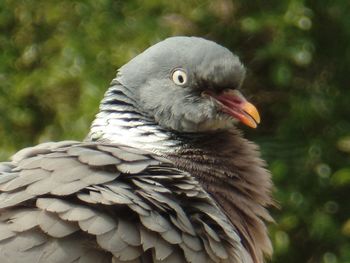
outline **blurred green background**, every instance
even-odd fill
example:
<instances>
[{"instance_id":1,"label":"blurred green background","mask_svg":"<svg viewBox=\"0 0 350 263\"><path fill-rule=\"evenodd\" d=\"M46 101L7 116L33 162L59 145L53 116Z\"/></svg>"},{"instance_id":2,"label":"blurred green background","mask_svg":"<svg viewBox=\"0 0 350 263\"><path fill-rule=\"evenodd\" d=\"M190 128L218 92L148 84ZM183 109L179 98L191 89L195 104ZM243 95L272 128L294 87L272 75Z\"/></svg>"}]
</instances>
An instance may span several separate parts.
<instances>
[{"instance_id":1,"label":"blurred green background","mask_svg":"<svg viewBox=\"0 0 350 263\"><path fill-rule=\"evenodd\" d=\"M230 0L204 1L195 0L179 1L140 1L135 0L123 1L101 0L75 1L70 0L50 1L20 0L1 0L0 8L0 159L4 160L20 148L50 140L83 139L98 108L99 102L118 68L141 51L158 41L173 35L195 35L211 39L227 47L240 56L248 70L247 79L244 86L246 96L257 105L262 114L263 123L256 131L244 128L245 136L259 144L272 172L276 188L274 195L282 208L272 210L277 223L270 228L275 251L272 261L276 263L315 262L331 263L350 262L350 96L349 88L350 66L350 2L346 0L289 0L262 0L258 1Z\"/></svg>"}]
</instances>

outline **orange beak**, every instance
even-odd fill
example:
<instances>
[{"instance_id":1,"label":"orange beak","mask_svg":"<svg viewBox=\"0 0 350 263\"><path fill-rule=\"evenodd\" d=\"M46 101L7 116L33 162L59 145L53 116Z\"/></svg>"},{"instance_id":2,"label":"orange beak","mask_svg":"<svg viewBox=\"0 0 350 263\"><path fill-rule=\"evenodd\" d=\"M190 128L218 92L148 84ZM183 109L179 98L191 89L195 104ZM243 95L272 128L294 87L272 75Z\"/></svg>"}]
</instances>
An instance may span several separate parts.
<instances>
[{"instance_id":1,"label":"orange beak","mask_svg":"<svg viewBox=\"0 0 350 263\"><path fill-rule=\"evenodd\" d=\"M246 113L241 116L240 121L246 125L255 129L260 122L261 121L260 116L258 111L254 105L247 101L242 103L241 108L244 113Z\"/></svg>"},{"instance_id":2,"label":"orange beak","mask_svg":"<svg viewBox=\"0 0 350 263\"><path fill-rule=\"evenodd\" d=\"M256 128L260 121L260 116L258 111L254 105L247 101L241 93L237 90L229 90L231 91L226 91L220 94L213 94L212 92L206 93L212 97L222 105L222 111L239 120L244 124L252 128Z\"/></svg>"}]
</instances>

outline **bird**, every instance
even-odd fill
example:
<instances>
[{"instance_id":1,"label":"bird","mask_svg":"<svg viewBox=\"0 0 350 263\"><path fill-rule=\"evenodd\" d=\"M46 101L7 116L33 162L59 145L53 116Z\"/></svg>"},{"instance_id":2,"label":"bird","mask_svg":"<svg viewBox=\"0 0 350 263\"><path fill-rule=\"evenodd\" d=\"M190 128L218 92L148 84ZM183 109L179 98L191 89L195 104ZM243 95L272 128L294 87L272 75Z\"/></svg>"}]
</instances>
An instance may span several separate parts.
<instances>
[{"instance_id":1,"label":"bird","mask_svg":"<svg viewBox=\"0 0 350 263\"><path fill-rule=\"evenodd\" d=\"M100 108L85 139L78 141L47 142L23 149L14 154L9 161L0 162L0 263L34 262L39 263L108 263L185 263L263 263L272 253L272 245L268 234L267 225L274 220L268 211L274 204L272 193L273 184L266 163L260 156L258 146L245 138L239 128L241 124L254 128L261 122L258 109L241 94L246 70L239 58L228 49L213 41L198 37L175 36L156 43L120 67L101 101Z\"/></svg>"}]
</instances>

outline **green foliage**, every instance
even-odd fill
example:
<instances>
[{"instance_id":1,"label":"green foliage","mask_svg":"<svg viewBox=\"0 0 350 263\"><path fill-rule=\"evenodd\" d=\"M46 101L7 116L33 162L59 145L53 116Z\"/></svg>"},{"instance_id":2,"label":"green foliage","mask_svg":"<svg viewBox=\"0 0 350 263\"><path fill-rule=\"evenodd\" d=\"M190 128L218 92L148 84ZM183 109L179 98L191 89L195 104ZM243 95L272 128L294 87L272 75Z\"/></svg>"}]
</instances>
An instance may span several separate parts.
<instances>
[{"instance_id":1,"label":"green foliage","mask_svg":"<svg viewBox=\"0 0 350 263\"><path fill-rule=\"evenodd\" d=\"M296 262L325 263L350 262L350 124L350 96L348 84L350 60L350 6L347 0L329 1L323 0L257 1L231 0L202 1L196 0L180 1L150 0L146 1L80 0L43 1L25 0L2 0L0 5L0 157L3 161L20 148L48 140L83 139L98 108L99 102L118 67L150 45L170 35L197 35L214 40L229 48L239 55L248 68L248 75L244 86L245 92L261 111L263 120L262 125L254 131L243 128L248 138L258 142L273 174L276 185L275 196L282 208L273 210L277 223L270 227L275 250L272 262L292 263Z\"/></svg>"}]
</instances>

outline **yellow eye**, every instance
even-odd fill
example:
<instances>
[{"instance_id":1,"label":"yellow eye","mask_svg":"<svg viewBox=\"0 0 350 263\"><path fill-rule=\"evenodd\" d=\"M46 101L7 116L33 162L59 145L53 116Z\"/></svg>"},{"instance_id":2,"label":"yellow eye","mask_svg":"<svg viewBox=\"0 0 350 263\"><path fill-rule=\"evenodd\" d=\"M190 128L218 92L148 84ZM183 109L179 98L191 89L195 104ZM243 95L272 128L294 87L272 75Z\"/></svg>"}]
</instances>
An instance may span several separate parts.
<instances>
[{"instance_id":1,"label":"yellow eye","mask_svg":"<svg viewBox=\"0 0 350 263\"><path fill-rule=\"evenodd\" d=\"M187 76L186 72L180 69L178 69L174 71L172 75L172 79L176 85L182 86L187 83Z\"/></svg>"}]
</instances>

